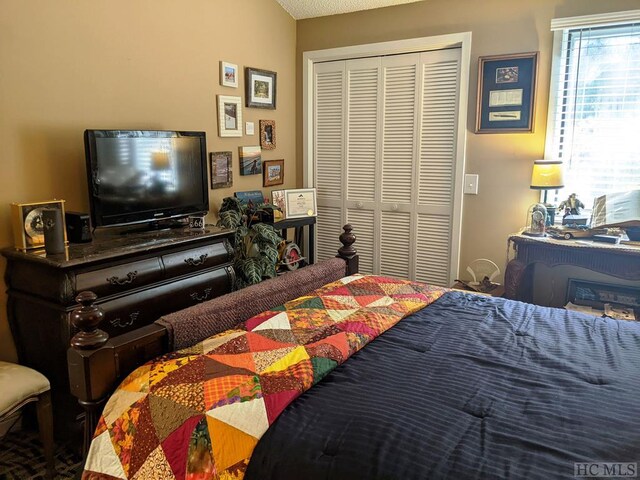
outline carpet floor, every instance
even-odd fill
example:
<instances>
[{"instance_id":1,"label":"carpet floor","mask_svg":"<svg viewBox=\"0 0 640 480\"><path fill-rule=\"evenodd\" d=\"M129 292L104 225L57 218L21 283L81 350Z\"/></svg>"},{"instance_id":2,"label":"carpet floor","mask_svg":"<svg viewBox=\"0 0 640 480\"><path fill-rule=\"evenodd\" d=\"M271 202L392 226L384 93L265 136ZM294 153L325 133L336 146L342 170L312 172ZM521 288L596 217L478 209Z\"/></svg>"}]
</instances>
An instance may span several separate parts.
<instances>
[{"instance_id":1,"label":"carpet floor","mask_svg":"<svg viewBox=\"0 0 640 480\"><path fill-rule=\"evenodd\" d=\"M38 435L34 432L23 431L9 433L0 439L0 480L12 480L45 479L46 464ZM55 463L57 473L56 480L73 479L78 475L81 469L81 457L64 445L57 445L55 451Z\"/></svg>"}]
</instances>

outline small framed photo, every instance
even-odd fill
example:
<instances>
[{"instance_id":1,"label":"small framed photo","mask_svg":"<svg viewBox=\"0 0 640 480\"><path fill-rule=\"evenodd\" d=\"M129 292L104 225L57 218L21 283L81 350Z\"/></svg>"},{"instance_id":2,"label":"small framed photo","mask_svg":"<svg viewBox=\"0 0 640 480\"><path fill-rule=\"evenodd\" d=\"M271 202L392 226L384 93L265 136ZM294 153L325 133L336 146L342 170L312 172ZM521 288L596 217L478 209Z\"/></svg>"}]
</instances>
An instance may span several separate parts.
<instances>
[{"instance_id":1,"label":"small framed photo","mask_svg":"<svg viewBox=\"0 0 640 480\"><path fill-rule=\"evenodd\" d=\"M211 185L211 189L215 189L229 187L233 186L232 173L232 152L210 152L210 165Z\"/></svg>"},{"instance_id":2,"label":"small framed photo","mask_svg":"<svg viewBox=\"0 0 640 480\"><path fill-rule=\"evenodd\" d=\"M512 133L533 132L536 81L537 75L538 52L517 54L479 57L477 110L476 115L476 133Z\"/></svg>"},{"instance_id":3,"label":"small framed photo","mask_svg":"<svg viewBox=\"0 0 640 480\"><path fill-rule=\"evenodd\" d=\"M245 85L246 107L272 109L276 109L276 72L245 67Z\"/></svg>"},{"instance_id":4,"label":"small framed photo","mask_svg":"<svg viewBox=\"0 0 640 480\"><path fill-rule=\"evenodd\" d=\"M233 96L217 95L218 105L218 129L220 137L241 137L242 135L243 124L242 119L242 99L238 96Z\"/></svg>"},{"instance_id":5,"label":"small framed photo","mask_svg":"<svg viewBox=\"0 0 640 480\"><path fill-rule=\"evenodd\" d=\"M263 172L263 186L266 187L277 185L280 185L284 183L284 162L283 158L278 160L274 160L264 161Z\"/></svg>"},{"instance_id":6,"label":"small framed photo","mask_svg":"<svg viewBox=\"0 0 640 480\"><path fill-rule=\"evenodd\" d=\"M245 146L239 147L240 167L240 175L247 175L262 174L262 167L261 150L259 146Z\"/></svg>"},{"instance_id":7,"label":"small framed photo","mask_svg":"<svg viewBox=\"0 0 640 480\"><path fill-rule=\"evenodd\" d=\"M263 150L274 150L276 147L276 129L274 120L259 120L260 130L260 145Z\"/></svg>"},{"instance_id":8,"label":"small framed photo","mask_svg":"<svg viewBox=\"0 0 640 480\"><path fill-rule=\"evenodd\" d=\"M60 209L64 220L64 200L51 200L51 201L28 203L11 203L11 213L15 247L22 250L27 250L40 248L44 247L44 224L42 216L43 210L48 209ZM64 234L64 241L67 242L66 232L66 228L63 228Z\"/></svg>"},{"instance_id":9,"label":"small framed photo","mask_svg":"<svg viewBox=\"0 0 640 480\"><path fill-rule=\"evenodd\" d=\"M222 61L220 61L220 85L229 87L238 88L238 66L234 64Z\"/></svg>"},{"instance_id":10,"label":"small framed photo","mask_svg":"<svg viewBox=\"0 0 640 480\"><path fill-rule=\"evenodd\" d=\"M288 218L286 216L286 211L285 194L286 190L273 190L271 193L271 202L274 207L276 207L276 210L274 210L274 220L277 221Z\"/></svg>"}]
</instances>

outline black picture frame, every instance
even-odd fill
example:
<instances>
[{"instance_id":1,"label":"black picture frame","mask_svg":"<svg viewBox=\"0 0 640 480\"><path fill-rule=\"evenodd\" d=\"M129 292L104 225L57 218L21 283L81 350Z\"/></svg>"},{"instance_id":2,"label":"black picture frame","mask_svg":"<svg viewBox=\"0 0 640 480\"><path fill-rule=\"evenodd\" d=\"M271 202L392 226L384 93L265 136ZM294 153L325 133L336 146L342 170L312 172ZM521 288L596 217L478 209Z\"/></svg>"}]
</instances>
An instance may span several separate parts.
<instances>
[{"instance_id":1,"label":"black picture frame","mask_svg":"<svg viewBox=\"0 0 640 480\"><path fill-rule=\"evenodd\" d=\"M479 58L476 122L475 133L520 133L533 132L535 109L535 92L537 79L539 51L518 54L487 56Z\"/></svg>"},{"instance_id":2,"label":"black picture frame","mask_svg":"<svg viewBox=\"0 0 640 480\"><path fill-rule=\"evenodd\" d=\"M245 67L245 103L246 107L251 108L276 109L277 77L276 72L249 67Z\"/></svg>"}]
</instances>

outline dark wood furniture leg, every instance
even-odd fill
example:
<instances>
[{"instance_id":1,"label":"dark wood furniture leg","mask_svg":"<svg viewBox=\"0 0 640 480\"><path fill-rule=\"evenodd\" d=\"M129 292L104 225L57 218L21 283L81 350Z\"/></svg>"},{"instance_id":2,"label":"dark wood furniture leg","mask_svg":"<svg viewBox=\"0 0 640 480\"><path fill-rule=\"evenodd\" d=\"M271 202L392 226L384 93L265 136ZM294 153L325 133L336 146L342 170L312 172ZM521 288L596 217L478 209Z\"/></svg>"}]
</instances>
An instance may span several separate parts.
<instances>
[{"instance_id":1,"label":"dark wood furniture leg","mask_svg":"<svg viewBox=\"0 0 640 480\"><path fill-rule=\"evenodd\" d=\"M51 391L49 390L39 395L36 405L37 417L40 437L43 447L44 454L46 462L46 478L50 480L54 479L56 473L55 468L53 430L53 418L51 398Z\"/></svg>"},{"instance_id":2,"label":"dark wood furniture leg","mask_svg":"<svg viewBox=\"0 0 640 480\"><path fill-rule=\"evenodd\" d=\"M309 226L309 235L308 248L309 246L308 258L309 264L315 264L315 223L311 223Z\"/></svg>"}]
</instances>

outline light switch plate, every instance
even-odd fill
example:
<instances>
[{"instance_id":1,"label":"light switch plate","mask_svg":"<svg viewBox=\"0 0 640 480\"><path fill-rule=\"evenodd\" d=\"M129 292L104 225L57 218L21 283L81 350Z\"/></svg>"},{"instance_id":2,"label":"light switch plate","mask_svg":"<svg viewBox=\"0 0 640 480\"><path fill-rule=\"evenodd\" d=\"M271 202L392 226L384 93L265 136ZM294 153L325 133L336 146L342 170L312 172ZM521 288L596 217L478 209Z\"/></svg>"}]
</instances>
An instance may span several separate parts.
<instances>
[{"instance_id":1,"label":"light switch plate","mask_svg":"<svg viewBox=\"0 0 640 480\"><path fill-rule=\"evenodd\" d=\"M245 128L246 134L247 135L254 135L255 131L254 126L254 122L246 122Z\"/></svg>"},{"instance_id":2,"label":"light switch plate","mask_svg":"<svg viewBox=\"0 0 640 480\"><path fill-rule=\"evenodd\" d=\"M464 194L478 195L478 191L479 175L477 174L465 174L464 181Z\"/></svg>"}]
</instances>

